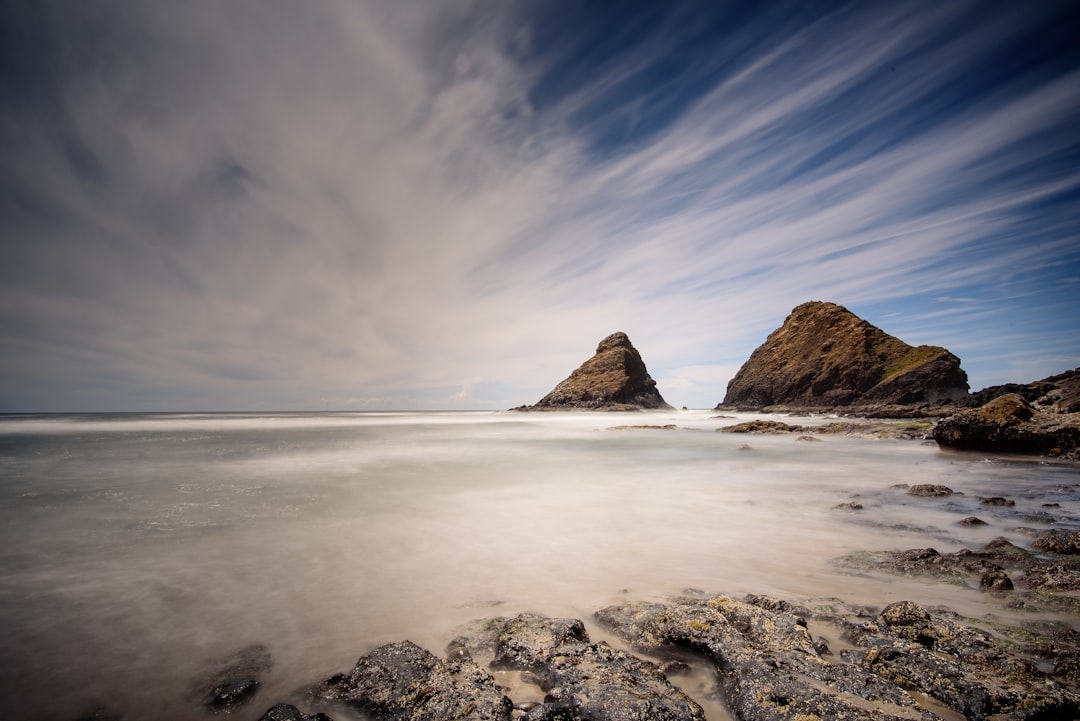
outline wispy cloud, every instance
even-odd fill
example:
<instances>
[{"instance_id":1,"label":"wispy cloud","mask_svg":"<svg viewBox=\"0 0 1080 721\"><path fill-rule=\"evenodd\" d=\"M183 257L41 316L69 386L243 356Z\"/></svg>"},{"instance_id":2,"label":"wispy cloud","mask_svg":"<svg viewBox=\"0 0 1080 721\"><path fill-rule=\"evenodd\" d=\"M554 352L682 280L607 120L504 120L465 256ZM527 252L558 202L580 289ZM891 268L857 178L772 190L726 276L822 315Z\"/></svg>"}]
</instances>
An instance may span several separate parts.
<instances>
[{"instance_id":1,"label":"wispy cloud","mask_svg":"<svg viewBox=\"0 0 1080 721\"><path fill-rule=\"evenodd\" d=\"M529 5L461 1L438 4L366 2L299 6L199 3L162 9L118 1L65 13L50 7L11 18L50 60L32 71L37 86L4 93L2 195L0 404L8 408L309 407L344 397L394 405L499 407L534 401L584 359L606 332L627 330L672 403L713 405L728 376L795 304L814 298L841 302L904 339L959 348L976 386L1001 374L1005 342L1040 356L1023 368L1048 374L1080 361L1075 324L1079 257L1075 200L1080 181L1073 130L1080 119L1080 61L1066 50L1018 59L1016 49L1060 20L1067 4L1029 7L955 3L858 4L805 18L782 4L715 30L670 77L659 72L697 22L676 5L655 28L612 29L616 53L580 59L542 41ZM604 32L605 27L566 27L566 35Z\"/></svg>"}]
</instances>

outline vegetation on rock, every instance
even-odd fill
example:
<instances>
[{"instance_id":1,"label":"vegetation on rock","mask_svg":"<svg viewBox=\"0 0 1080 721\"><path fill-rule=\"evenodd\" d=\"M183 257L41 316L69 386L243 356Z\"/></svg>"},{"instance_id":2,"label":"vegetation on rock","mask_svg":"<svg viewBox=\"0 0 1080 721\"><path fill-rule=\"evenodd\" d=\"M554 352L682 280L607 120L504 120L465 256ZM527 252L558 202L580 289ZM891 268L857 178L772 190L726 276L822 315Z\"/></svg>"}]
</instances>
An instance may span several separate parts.
<instances>
[{"instance_id":1,"label":"vegetation on rock","mask_svg":"<svg viewBox=\"0 0 1080 721\"><path fill-rule=\"evenodd\" d=\"M944 348L933 346L911 346L888 334L835 303L812 301L796 307L780 327L757 348L729 384L722 406L756 409L777 405L799 407L832 407L858 405L907 405L956 401L968 395L967 377L957 357Z\"/></svg>"},{"instance_id":2,"label":"vegetation on rock","mask_svg":"<svg viewBox=\"0 0 1080 721\"><path fill-rule=\"evenodd\" d=\"M535 405L522 407L517 410L572 409L609 410L672 409L661 396L640 355L624 332L615 332L599 343L595 355L584 363Z\"/></svg>"}]
</instances>

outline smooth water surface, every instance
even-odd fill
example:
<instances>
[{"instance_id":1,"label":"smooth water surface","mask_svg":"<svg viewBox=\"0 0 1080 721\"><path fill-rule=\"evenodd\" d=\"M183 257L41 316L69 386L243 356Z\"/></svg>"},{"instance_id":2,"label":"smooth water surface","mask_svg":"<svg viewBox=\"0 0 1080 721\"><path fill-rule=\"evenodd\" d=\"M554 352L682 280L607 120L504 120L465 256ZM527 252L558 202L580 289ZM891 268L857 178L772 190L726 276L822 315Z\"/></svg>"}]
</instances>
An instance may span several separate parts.
<instances>
[{"instance_id":1,"label":"smooth water surface","mask_svg":"<svg viewBox=\"0 0 1080 721\"><path fill-rule=\"evenodd\" d=\"M832 596L880 606L903 598L946 605L971 614L1009 614L996 599L956 586L839 573L829 560L851 551L934 547L943 552L978 547L999 535L1025 546L1031 539L1017 527L1080 528L1080 470L1078 466L941 451L932 443L825 436L816 444L788 436L749 436L713 432L737 421L706 410L643 414L565 413L428 413L64 415L0 416L0 682L7 708L15 718L74 718L99 704L131 718L200 718L190 685L208 663L252 642L266 645L275 659L256 701L230 718L253 719L297 688L351 667L359 655L384 642L409 638L439 654L459 624L472 619L526 611L583 618L620 596L654 600L688 588L739 595L750 592L793 598ZM914 498L892 485L942 483L964 494L944 499ZM987 509L977 499L994 494L1016 499L1016 507ZM971 514L987 520L986 528L960 527L956 521ZM610 429L621 424L677 425L677 429ZM834 508L857 497L864 510L842 511Z\"/></svg>"}]
</instances>

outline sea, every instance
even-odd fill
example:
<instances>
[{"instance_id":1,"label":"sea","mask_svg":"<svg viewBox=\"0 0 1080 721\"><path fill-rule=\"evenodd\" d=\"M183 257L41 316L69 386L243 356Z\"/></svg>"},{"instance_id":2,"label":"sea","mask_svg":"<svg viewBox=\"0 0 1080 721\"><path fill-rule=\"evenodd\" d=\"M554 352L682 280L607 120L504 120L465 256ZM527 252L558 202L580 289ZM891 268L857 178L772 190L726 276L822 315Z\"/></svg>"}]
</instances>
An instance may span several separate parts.
<instances>
[{"instance_id":1,"label":"sea","mask_svg":"<svg viewBox=\"0 0 1080 721\"><path fill-rule=\"evenodd\" d=\"M439 654L470 620L528 612L582 619L597 638L592 612L621 599L659 600L691 589L740 597L748 592L795 600L828 597L877 606L906 599L1007 622L1014 614L1001 599L955 584L854 572L837 567L834 559L852 552L933 547L943 552L979 547L999 536L1029 546L1032 529L1080 529L1080 465L1040 459L943 450L931 441L828 435L747 435L715 432L720 427L761 417L812 426L836 419L687 410L642 413L402 412L0 415L0 705L6 718L71 720L89 717L177 719L215 718L202 705L198 681L240 649L259 647L273 661L261 672L258 696L227 718L249 721L313 683L351 668L359 656L384 643L409 639ZM944 484L958 493L946 498L911 497L903 484ZM987 507L980 497L1013 498L1015 506ZM957 521L974 514L988 525L963 527Z\"/></svg>"}]
</instances>

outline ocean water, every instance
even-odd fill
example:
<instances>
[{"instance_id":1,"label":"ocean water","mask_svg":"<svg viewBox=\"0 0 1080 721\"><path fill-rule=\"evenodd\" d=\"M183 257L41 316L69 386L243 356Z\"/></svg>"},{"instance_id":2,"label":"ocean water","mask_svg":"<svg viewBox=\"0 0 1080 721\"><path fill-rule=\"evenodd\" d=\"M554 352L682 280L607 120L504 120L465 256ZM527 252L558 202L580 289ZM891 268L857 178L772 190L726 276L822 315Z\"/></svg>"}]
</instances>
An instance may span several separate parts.
<instances>
[{"instance_id":1,"label":"ocean water","mask_svg":"<svg viewBox=\"0 0 1080 721\"><path fill-rule=\"evenodd\" d=\"M385 642L410 639L440 655L459 625L473 619L525 611L584 618L618 598L658 599L691 588L739 595L752 592L794 599L828 596L881 606L903 598L1007 620L1010 612L994 597L954 585L841 572L830 561L852 551L934 547L943 552L979 547L999 535L1025 546L1032 538L1017 528L1080 528L1080 465L939 450L933 443L827 436L815 444L789 436L748 436L713 432L736 421L707 410L663 413L374 413L71 415L0 416L0 698L9 718L75 719L97 705L127 718L206 719L192 685L207 668L241 647L262 643L274 657L256 701L228 718L251 720L295 690L352 666L358 656ZM938 482L963 494L945 499L914 498L892 485ZM997 494L1015 499L1016 507L986 508L977 499ZM622 424L676 424L677 430L611 428ZM956 522L971 514L988 521L986 527L961 527ZM840 511L835 506L858 498L862 511Z\"/></svg>"}]
</instances>

